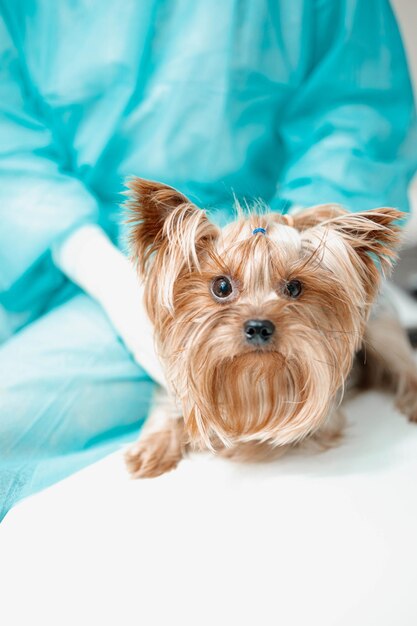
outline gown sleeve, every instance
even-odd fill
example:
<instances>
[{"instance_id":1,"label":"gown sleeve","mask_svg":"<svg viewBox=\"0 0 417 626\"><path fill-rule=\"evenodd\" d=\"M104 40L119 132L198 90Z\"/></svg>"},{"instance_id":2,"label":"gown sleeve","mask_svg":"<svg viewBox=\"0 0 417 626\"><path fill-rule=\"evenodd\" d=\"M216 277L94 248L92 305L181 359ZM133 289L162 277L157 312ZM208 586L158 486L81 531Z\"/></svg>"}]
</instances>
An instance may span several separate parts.
<instances>
[{"instance_id":1,"label":"gown sleeve","mask_svg":"<svg viewBox=\"0 0 417 626\"><path fill-rule=\"evenodd\" d=\"M0 8L0 225L0 300L7 305L9 294L10 306L18 306L18 302L28 300L26 287L33 292L33 301L48 293L60 279L56 277L60 270L53 267L50 250L52 244L67 236L76 228L85 223L95 222L98 218L98 201L83 182L70 172L68 153L54 132L53 126L47 122L49 111L31 82L26 67L24 52L9 26L6 15Z\"/></svg>"},{"instance_id":2,"label":"gown sleeve","mask_svg":"<svg viewBox=\"0 0 417 626\"><path fill-rule=\"evenodd\" d=\"M322 203L337 202L354 211L370 209L386 205L394 206L404 211L408 211L407 188L417 163L417 149L414 102L406 60L401 39L393 12L387 0L317 0L312 40L309 49L309 67L302 85L289 104L280 126L286 157L286 161L272 206L285 205L309 206Z\"/></svg>"}]
</instances>

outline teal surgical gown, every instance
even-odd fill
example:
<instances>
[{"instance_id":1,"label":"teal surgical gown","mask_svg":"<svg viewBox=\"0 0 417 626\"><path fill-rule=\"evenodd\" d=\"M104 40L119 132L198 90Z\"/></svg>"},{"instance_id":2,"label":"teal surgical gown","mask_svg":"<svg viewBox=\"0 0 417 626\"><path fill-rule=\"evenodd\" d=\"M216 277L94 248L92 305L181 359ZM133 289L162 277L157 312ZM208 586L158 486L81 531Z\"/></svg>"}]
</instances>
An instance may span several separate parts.
<instances>
[{"instance_id":1,"label":"teal surgical gown","mask_svg":"<svg viewBox=\"0 0 417 626\"><path fill-rule=\"evenodd\" d=\"M126 175L161 180L180 189L221 221L229 219L233 195L243 199L261 198L278 211L325 202L339 202L356 211L389 204L407 211L406 187L416 165L413 100L404 52L396 23L388 0L59 0L0 0L0 517L17 501L96 459L133 437L146 417L154 383L131 358L98 305L68 282L52 262L51 247L84 223L99 223L116 243L120 240L120 195Z\"/></svg>"}]
</instances>

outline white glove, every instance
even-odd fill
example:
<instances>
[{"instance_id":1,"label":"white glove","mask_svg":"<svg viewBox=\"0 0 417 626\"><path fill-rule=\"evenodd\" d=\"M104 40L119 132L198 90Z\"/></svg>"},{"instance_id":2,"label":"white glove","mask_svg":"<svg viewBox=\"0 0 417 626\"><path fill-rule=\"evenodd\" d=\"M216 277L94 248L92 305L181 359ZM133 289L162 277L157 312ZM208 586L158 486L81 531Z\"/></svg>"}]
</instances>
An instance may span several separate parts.
<instances>
[{"instance_id":1,"label":"white glove","mask_svg":"<svg viewBox=\"0 0 417 626\"><path fill-rule=\"evenodd\" d=\"M132 264L120 250L116 248L102 229L96 225L86 225L81 227L53 249L52 253L55 264L64 274L102 305L118 334L137 363L158 383L166 388L167 384L163 370L155 349L153 327L146 313L143 302L143 287Z\"/></svg>"}]
</instances>

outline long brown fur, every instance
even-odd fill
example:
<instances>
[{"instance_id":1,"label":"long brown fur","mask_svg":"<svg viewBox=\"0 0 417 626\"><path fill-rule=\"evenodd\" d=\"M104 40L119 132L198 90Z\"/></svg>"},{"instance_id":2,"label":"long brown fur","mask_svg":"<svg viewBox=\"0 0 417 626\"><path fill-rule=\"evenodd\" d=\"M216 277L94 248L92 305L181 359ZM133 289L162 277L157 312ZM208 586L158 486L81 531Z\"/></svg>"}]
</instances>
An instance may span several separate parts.
<instances>
[{"instance_id":1,"label":"long brown fur","mask_svg":"<svg viewBox=\"0 0 417 626\"><path fill-rule=\"evenodd\" d=\"M253 450L263 446L268 457L309 438L313 442L336 440L340 429L328 426L340 399L356 353L361 346L371 307L378 293L382 273L388 273L395 258L400 235L396 223L403 215L390 207L351 215L336 205L322 205L290 217L265 212L242 215L222 230L210 222L204 211L194 206L178 191L157 183L136 179L130 182L131 245L133 257L145 282L146 308L155 328L158 351L162 358L171 389L181 404L186 436L194 446L216 450L237 450L226 454L236 457L258 456ZM273 322L277 330L273 341L260 350L245 343L242 328L247 319L267 319ZM218 302L211 293L210 286L214 276L230 276L235 293L229 302ZM294 279L301 281L304 291L296 301L285 295L285 283ZM251 234L255 227L266 228L266 234Z\"/></svg>"}]
</instances>

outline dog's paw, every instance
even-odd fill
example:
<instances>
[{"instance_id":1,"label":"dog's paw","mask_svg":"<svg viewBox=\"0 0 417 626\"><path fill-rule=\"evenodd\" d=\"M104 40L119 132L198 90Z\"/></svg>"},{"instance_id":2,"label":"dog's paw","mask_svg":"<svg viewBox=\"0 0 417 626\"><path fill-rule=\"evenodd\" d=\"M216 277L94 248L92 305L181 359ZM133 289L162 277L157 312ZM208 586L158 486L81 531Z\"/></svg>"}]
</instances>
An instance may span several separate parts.
<instances>
[{"instance_id":1,"label":"dog's paw","mask_svg":"<svg viewBox=\"0 0 417 626\"><path fill-rule=\"evenodd\" d=\"M413 379L407 382L405 389L401 393L397 395L396 402L396 406L400 412L408 418L410 422L417 423L417 379Z\"/></svg>"},{"instance_id":2,"label":"dog's paw","mask_svg":"<svg viewBox=\"0 0 417 626\"><path fill-rule=\"evenodd\" d=\"M219 456L240 463L257 463L270 462L276 460L285 454L288 450L289 446L274 446L267 442L250 441L250 442L239 443L238 445L228 448L219 449L218 452Z\"/></svg>"},{"instance_id":3,"label":"dog's paw","mask_svg":"<svg viewBox=\"0 0 417 626\"><path fill-rule=\"evenodd\" d=\"M145 436L128 449L125 455L125 460L128 470L133 478L153 478L161 475L176 468L183 456L183 449L181 441L174 429L168 429L149 434Z\"/></svg>"},{"instance_id":4,"label":"dog's paw","mask_svg":"<svg viewBox=\"0 0 417 626\"><path fill-rule=\"evenodd\" d=\"M340 408L332 412L326 423L308 437L301 441L297 446L310 453L318 453L327 451L339 445L343 439L344 433L346 426L346 416Z\"/></svg>"}]
</instances>

